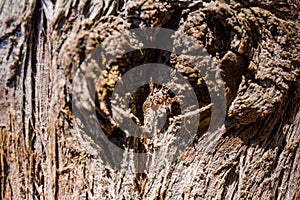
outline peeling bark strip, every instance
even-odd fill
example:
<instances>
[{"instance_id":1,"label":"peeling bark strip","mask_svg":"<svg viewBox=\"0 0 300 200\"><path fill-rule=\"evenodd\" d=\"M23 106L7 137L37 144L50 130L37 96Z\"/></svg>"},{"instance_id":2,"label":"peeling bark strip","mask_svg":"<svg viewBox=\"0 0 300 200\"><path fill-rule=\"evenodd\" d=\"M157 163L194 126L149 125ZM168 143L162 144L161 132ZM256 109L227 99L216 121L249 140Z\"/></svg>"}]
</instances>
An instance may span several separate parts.
<instances>
[{"instance_id":1,"label":"peeling bark strip","mask_svg":"<svg viewBox=\"0 0 300 200\"><path fill-rule=\"evenodd\" d=\"M0 187L0 199L258 199L300 199L300 193L300 103L300 36L299 11L300 1L281 0L256 2L243 0L225 1L209 1L169 0L165 1L143 0L107 0L103 1L91 0L2 0L0 4ZM185 34L197 40L196 46L202 45L214 59L219 68L226 86L227 104L228 108L226 125L212 133L207 133L200 129L194 144L172 165L151 168L148 174L131 174L127 171L116 171L105 165L98 156L99 151L90 139L78 131L76 124L76 117L72 110L72 93L78 88L73 88L73 76L89 53L100 43L109 47L113 53L118 53L123 44L111 39L112 34L144 26L154 26L175 29L178 35ZM143 58L137 51L127 55L114 63L116 67L106 66L102 74L99 89L103 102L109 101L107 94L113 91L112 74L117 74L116 80L133 65L155 60L173 67L187 79L195 89L201 107L209 104L207 87L199 73L178 55L162 52L156 53L150 52ZM204 128L209 122L208 114L199 120ZM212 144L205 139L208 134L219 138ZM192 51L193 45L187 52Z\"/></svg>"}]
</instances>

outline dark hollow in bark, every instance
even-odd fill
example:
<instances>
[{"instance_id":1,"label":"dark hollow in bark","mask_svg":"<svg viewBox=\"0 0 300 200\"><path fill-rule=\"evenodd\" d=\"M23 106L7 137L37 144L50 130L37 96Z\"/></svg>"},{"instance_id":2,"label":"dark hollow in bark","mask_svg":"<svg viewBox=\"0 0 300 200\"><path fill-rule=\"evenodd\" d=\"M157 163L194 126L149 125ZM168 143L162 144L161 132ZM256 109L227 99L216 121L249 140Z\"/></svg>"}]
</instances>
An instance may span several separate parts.
<instances>
[{"instance_id":1,"label":"dark hollow in bark","mask_svg":"<svg viewBox=\"0 0 300 200\"><path fill-rule=\"evenodd\" d=\"M299 0L253 1L241 0L209 1L169 0L165 1L123 0L112 1L80 0L67 1L45 0L5 0L0 2L0 183L0 199L266 199L300 199L300 113L299 109L300 95L300 39L299 8L300 4ZM188 52L200 46L204 48L214 60L216 68L220 73L225 84L227 109L225 125L211 132L207 132L211 114L209 110L201 116L198 133L193 142L180 157L169 165L159 165L154 168L150 166L151 162L147 161L148 172L133 174L126 170L118 171L105 164L104 159L114 160L114 152L103 152L94 141L102 136L87 136L77 127L79 118L74 112L73 107L74 94L82 88L74 88L74 75L99 44L110 47L106 52L114 55L124 55L118 60L101 69L102 77L92 77L97 73L92 72L86 76L97 79L96 94L82 93L81 98L97 98L99 110L104 124L110 124L112 119L103 112L107 107L100 107L101 102L109 102L115 83L123 74L134 66L154 60L172 67L182 74L191 84L196 92L200 108L210 104L207 86L212 83L206 82L198 71L179 55L167 52L144 50L123 54L122 47L127 44L112 37L115 33L126 33L131 29L145 26L170 28L174 30L177 35L184 34L195 40ZM132 147L146 151L142 141L127 139L123 132L119 131L110 138L120 145L127 144ZM147 90L140 94L141 101L147 97ZM140 120L144 119L141 112L137 111ZM175 48L179 48L181 44L173 44Z\"/></svg>"}]
</instances>

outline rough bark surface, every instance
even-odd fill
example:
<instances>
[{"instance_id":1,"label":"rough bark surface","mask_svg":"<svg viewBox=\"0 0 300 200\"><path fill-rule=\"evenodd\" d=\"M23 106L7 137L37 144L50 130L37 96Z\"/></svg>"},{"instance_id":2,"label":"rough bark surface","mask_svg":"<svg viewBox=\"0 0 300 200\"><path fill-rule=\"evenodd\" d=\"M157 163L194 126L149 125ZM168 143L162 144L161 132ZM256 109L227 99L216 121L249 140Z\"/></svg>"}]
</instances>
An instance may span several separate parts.
<instances>
[{"instance_id":1,"label":"rough bark surface","mask_svg":"<svg viewBox=\"0 0 300 200\"><path fill-rule=\"evenodd\" d=\"M283 0L255 2L243 0L207 1L169 0L165 1L153 0L71 0L2 0L0 4L0 172L0 199L289 199L300 199L300 54L300 16L298 0ZM145 26L162 27L173 29L179 34L186 34L196 40L195 46L203 46L216 62L226 86L227 112L226 125L213 132L205 133L201 130L194 142L178 160L171 165L151 170L146 174L130 174L125 171L114 170L104 164L92 142L75 128L76 115L72 112L73 76L83 61L99 43L110 45L112 53L123 53L117 50L125 44L110 37L115 32L125 32L131 29ZM99 102L107 102L117 80L129 69L132 62L136 65L148 59L168 64L183 74L192 84L199 98L199 105L204 106L210 103L200 75L187 63L178 56L159 52L154 55L145 52L133 52L115 63L116 67L108 66L104 69L97 89ZM201 119L200 124L205 128L209 122L209 116ZM109 125L109 117L102 115L102 120ZM213 135L215 139L207 141L207 135ZM106 109L101 107L99 119ZM108 132L112 127L105 127ZM112 135L118 139L119 135ZM146 99L147 95L140 97Z\"/></svg>"}]
</instances>

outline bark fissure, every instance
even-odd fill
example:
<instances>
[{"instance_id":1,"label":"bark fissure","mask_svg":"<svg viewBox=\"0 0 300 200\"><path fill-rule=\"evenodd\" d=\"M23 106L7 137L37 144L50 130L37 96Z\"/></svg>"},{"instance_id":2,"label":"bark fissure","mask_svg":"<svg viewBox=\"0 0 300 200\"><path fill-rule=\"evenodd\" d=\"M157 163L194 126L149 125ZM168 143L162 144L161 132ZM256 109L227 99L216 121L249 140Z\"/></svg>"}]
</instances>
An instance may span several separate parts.
<instances>
[{"instance_id":1,"label":"bark fissure","mask_svg":"<svg viewBox=\"0 0 300 200\"><path fill-rule=\"evenodd\" d=\"M79 1L33 0L19 1L5 0L0 3L0 146L0 199L209 199L296 199L300 198L299 149L300 138L299 113L300 84L299 55L299 16L299 1L266 1L258 2L242 0L226 1L195 1L189 0L161 1L149 0L103 1L89 0ZM145 62L159 61L172 67L181 73L193 86L201 107L210 103L207 86L211 83L204 83L202 75L178 55L174 55L170 52L154 51L143 57L149 50L142 49L130 54L122 55L122 49L127 41L119 41L111 35L118 33L125 33L131 28L138 28L144 26L164 27L173 29L177 35L183 34L193 38L196 42L191 45L191 49L201 46L205 48L218 67L225 83L228 110L226 118L226 125L209 133L205 132L211 120L210 110L202 116L198 135L191 146L175 161L168 165L151 167L151 162L147 163L150 169L147 173L133 174L124 168L120 171L113 169L103 161L107 158L114 162L114 151L100 149L93 140L103 136L88 137L81 129L77 128L77 118L72 107L74 92L78 90L74 84L76 71L83 68L82 64L99 43L111 49L104 53L110 53L124 56L101 69L102 75L94 78L101 81L97 88L98 112L102 113L101 103L110 101L115 84L128 70ZM124 144L137 150L142 150L143 141L126 137L120 128L114 136L108 130L106 134L120 146ZM142 99L150 94L142 89L132 95L137 95L130 108L138 110L144 106L133 103L143 103ZM106 115L102 115L103 121L98 119L105 129L112 120ZM83 92L81 97L93 99L88 92ZM177 49L179 39L172 45ZM142 115L137 110L134 115ZM187 49L187 54L193 50ZM143 117L137 117L143 121Z\"/></svg>"}]
</instances>

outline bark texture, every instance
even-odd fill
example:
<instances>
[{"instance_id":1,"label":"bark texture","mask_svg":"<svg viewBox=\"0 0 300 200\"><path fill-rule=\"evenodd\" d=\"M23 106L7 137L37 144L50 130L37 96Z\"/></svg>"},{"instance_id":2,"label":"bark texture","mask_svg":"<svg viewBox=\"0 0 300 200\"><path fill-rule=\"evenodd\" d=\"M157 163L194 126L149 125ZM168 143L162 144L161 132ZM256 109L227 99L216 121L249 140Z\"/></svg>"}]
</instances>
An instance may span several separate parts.
<instances>
[{"instance_id":1,"label":"bark texture","mask_svg":"<svg viewBox=\"0 0 300 200\"><path fill-rule=\"evenodd\" d=\"M239 0L209 1L169 0L165 1L153 0L71 0L2 0L0 4L0 171L0 199L288 199L300 199L300 54L300 17L298 0L253 1ZM78 89L73 87L74 75L84 60L98 44L111 45L110 51L117 54L123 43L110 37L116 32L124 33L130 29L147 26L160 27L173 29L179 34L185 34L196 40L195 47L202 45L214 59L226 85L227 109L226 125L212 132L204 132L209 122L209 112L200 121L201 127L193 145L173 164L152 169L146 174L130 174L126 171L114 170L104 164L90 138L77 130L75 124L76 117L72 110L72 93ZM93 77L100 80L97 89L99 102L108 102L110 95L117 80L131 68L130 64L138 65L148 60L168 64L184 75L192 84L198 97L200 107L210 103L205 85L201 82L202 78L196 70L177 55L162 52L150 53L144 51L131 53L103 69L102 77ZM106 103L100 110L99 119L109 124L109 113L105 116ZM121 134L111 135L112 139L120 139ZM212 140L207 139L210 135L214 136ZM112 130L110 125L105 131ZM139 98L146 99L146 94Z\"/></svg>"}]
</instances>

